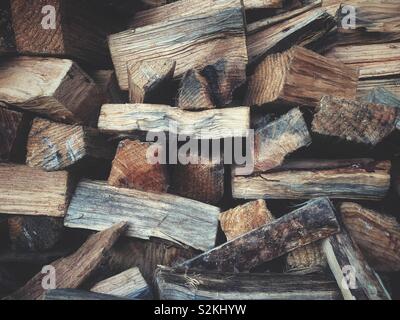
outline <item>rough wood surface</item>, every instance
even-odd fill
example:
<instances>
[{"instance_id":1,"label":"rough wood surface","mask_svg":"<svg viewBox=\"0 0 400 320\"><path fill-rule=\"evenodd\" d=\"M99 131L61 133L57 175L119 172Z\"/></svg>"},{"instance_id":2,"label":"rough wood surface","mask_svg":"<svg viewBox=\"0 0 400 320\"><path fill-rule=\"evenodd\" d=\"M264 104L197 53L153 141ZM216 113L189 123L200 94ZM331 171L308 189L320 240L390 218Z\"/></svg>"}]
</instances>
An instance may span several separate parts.
<instances>
[{"instance_id":1,"label":"rough wood surface","mask_svg":"<svg viewBox=\"0 0 400 320\"><path fill-rule=\"evenodd\" d=\"M324 135L338 137L350 141L367 144L374 146L380 142L392 132L395 130L397 121L400 113L400 109L395 108L383 105L362 102L326 96L322 98L312 123L312 131Z\"/></svg>"},{"instance_id":2,"label":"rough wood surface","mask_svg":"<svg viewBox=\"0 0 400 320\"><path fill-rule=\"evenodd\" d=\"M27 115L27 114L3 108L0 107L0 162L16 161L20 160L24 158L26 153L26 142L31 123L31 116Z\"/></svg>"},{"instance_id":3,"label":"rough wood surface","mask_svg":"<svg viewBox=\"0 0 400 320\"><path fill-rule=\"evenodd\" d=\"M133 141L128 139L120 142L117 152L112 164L112 167L108 182L111 186L128 188L151 192L167 192L169 185L169 178L166 165L161 163L152 163L152 155L157 156L157 159L164 159L166 151L161 145L147 143L143 143L137 140Z\"/></svg>"},{"instance_id":4,"label":"rough wood surface","mask_svg":"<svg viewBox=\"0 0 400 320\"><path fill-rule=\"evenodd\" d=\"M29 136L27 146L27 164L32 167L38 167L48 171L55 171L64 169L76 164L84 159L92 158L101 159L112 159L115 153L115 148L114 144L108 142L107 138L94 129L77 125L68 125L54 122L36 117L33 122Z\"/></svg>"},{"instance_id":5,"label":"rough wood surface","mask_svg":"<svg viewBox=\"0 0 400 320\"><path fill-rule=\"evenodd\" d=\"M351 165L344 167L331 169L305 170L291 170L267 173L258 173L248 177L242 176L234 176L232 183L232 193L234 198L243 199L307 199L324 196L336 199L382 200L386 195L390 187L390 175L391 165L390 161L379 161L366 166L355 166Z\"/></svg>"},{"instance_id":6,"label":"rough wood surface","mask_svg":"<svg viewBox=\"0 0 400 320\"><path fill-rule=\"evenodd\" d=\"M5 0L0 2L0 55L6 53L15 52L15 39L13 30L12 25L10 5L10 0Z\"/></svg>"},{"instance_id":7,"label":"rough wood surface","mask_svg":"<svg viewBox=\"0 0 400 320\"><path fill-rule=\"evenodd\" d=\"M224 179L225 170L224 169L224 165L221 160L217 161L202 157L195 156L190 158L190 163L173 165L171 171L171 185L170 192L183 197L214 205L218 205L224 195L225 186Z\"/></svg>"},{"instance_id":8,"label":"rough wood surface","mask_svg":"<svg viewBox=\"0 0 400 320\"><path fill-rule=\"evenodd\" d=\"M400 96L397 96L392 93L384 88L378 88L371 90L364 98L363 96L363 100L369 102L369 103L385 105L395 107L400 109Z\"/></svg>"},{"instance_id":9,"label":"rough wood surface","mask_svg":"<svg viewBox=\"0 0 400 320\"><path fill-rule=\"evenodd\" d=\"M16 251L29 252L44 252L53 249L59 242L62 238L63 234L63 222L61 218L43 217L21 216L17 216L8 218L8 223L9 235L11 243L11 247Z\"/></svg>"},{"instance_id":10,"label":"rough wood surface","mask_svg":"<svg viewBox=\"0 0 400 320\"><path fill-rule=\"evenodd\" d=\"M5 214L28 215L58 217L63 217L67 209L71 184L70 174L64 171L56 172L45 172L36 168L31 168L25 165L7 164L0 164L0 212Z\"/></svg>"},{"instance_id":11,"label":"rough wood surface","mask_svg":"<svg viewBox=\"0 0 400 320\"><path fill-rule=\"evenodd\" d=\"M128 221L129 225L127 236L145 239L155 237L185 244L200 250L208 250L215 245L218 222L219 208L191 200L167 194L146 193L138 190L118 188L109 186L102 182L81 181L78 186L69 206L64 223L67 227L95 230L104 230L117 221Z\"/></svg>"},{"instance_id":12,"label":"rough wood surface","mask_svg":"<svg viewBox=\"0 0 400 320\"><path fill-rule=\"evenodd\" d=\"M387 78L367 79L360 81L359 80L357 91L357 97L360 98L364 97L367 94L372 90L378 88L383 88L396 95L396 96L400 96L400 77L396 76L397 77Z\"/></svg>"},{"instance_id":13,"label":"rough wood surface","mask_svg":"<svg viewBox=\"0 0 400 320\"><path fill-rule=\"evenodd\" d=\"M247 38L247 43L249 62L252 63L258 62L268 54L289 49L294 45L307 46L327 35L330 30L336 25L335 19L330 15L321 9L316 9L290 18L286 20L271 25L271 22L265 22L262 29L259 22L256 22L258 27L253 26Z\"/></svg>"},{"instance_id":14,"label":"rough wood surface","mask_svg":"<svg viewBox=\"0 0 400 320\"><path fill-rule=\"evenodd\" d=\"M123 103L126 99L123 93L120 89L118 83L114 70L97 70L90 75L94 81L98 86L102 92L103 98L104 103Z\"/></svg>"},{"instance_id":15,"label":"rough wood surface","mask_svg":"<svg viewBox=\"0 0 400 320\"><path fill-rule=\"evenodd\" d=\"M344 227L341 227L341 232L328 238L323 241L323 250L327 258L331 270L335 277L339 287L345 300L390 300L391 298L378 275L367 263L358 247L348 233ZM350 283L355 281L355 283Z\"/></svg>"},{"instance_id":16,"label":"rough wood surface","mask_svg":"<svg viewBox=\"0 0 400 320\"><path fill-rule=\"evenodd\" d=\"M297 104L310 106L314 107L318 105L322 97L330 94L345 98L354 99L356 94L358 79L358 70L349 67L334 59L329 59L311 51L300 47L296 47L282 53L274 54L267 56L257 67L254 74L249 78L249 85L245 102L246 105L261 105L274 102L283 102L289 104Z\"/></svg>"},{"instance_id":17,"label":"rough wood surface","mask_svg":"<svg viewBox=\"0 0 400 320\"><path fill-rule=\"evenodd\" d=\"M93 292L105 294L132 299L150 298L151 294L150 289L145 280L141 274L139 268L131 268L121 273L109 278L99 282L90 289Z\"/></svg>"},{"instance_id":18,"label":"rough wood surface","mask_svg":"<svg viewBox=\"0 0 400 320\"><path fill-rule=\"evenodd\" d=\"M129 30L109 36L109 44L112 57L121 89L128 90L128 79L126 64L129 60L146 61L151 61L168 58L176 61L175 78L181 78L186 71L192 69L200 70L209 65L213 65L219 70L223 70L220 74L224 76L223 83L220 87L224 105L231 103L233 91L246 81L246 66L248 61L246 44L244 19L240 0L225 0L222 10L214 12L212 8L205 14L188 17L183 15L176 20L166 19L148 26Z\"/></svg>"},{"instance_id":19,"label":"rough wood surface","mask_svg":"<svg viewBox=\"0 0 400 320\"><path fill-rule=\"evenodd\" d=\"M249 270L261 264L272 260L301 247L327 237L339 231L339 226L336 219L334 207L328 199L324 198L320 198L311 201L301 208L274 221L268 224L234 239L199 256L187 261L178 267L182 268L186 268L214 270L228 272Z\"/></svg>"},{"instance_id":20,"label":"rough wood surface","mask_svg":"<svg viewBox=\"0 0 400 320\"><path fill-rule=\"evenodd\" d=\"M162 59L150 61L143 61L139 62L135 59L127 62L128 79L129 87L129 99L131 103L155 103L159 102L160 96L165 87L169 81L172 81L174 74L176 65L176 61L169 59Z\"/></svg>"},{"instance_id":21,"label":"rough wood surface","mask_svg":"<svg viewBox=\"0 0 400 320\"><path fill-rule=\"evenodd\" d=\"M89 292L81 290L73 289L56 289L54 290L49 290L44 293L42 300L49 301L108 301L133 300L129 299L106 294Z\"/></svg>"},{"instance_id":22,"label":"rough wood surface","mask_svg":"<svg viewBox=\"0 0 400 320\"><path fill-rule=\"evenodd\" d=\"M301 148L311 144L311 137L309 133L308 128L301 111L297 108L290 111L278 119L269 123L259 128L255 131L254 148L254 167L255 171L267 171L281 165L286 157L291 153Z\"/></svg>"},{"instance_id":23,"label":"rough wood surface","mask_svg":"<svg viewBox=\"0 0 400 320\"><path fill-rule=\"evenodd\" d=\"M286 272L294 274L299 274L322 273L327 266L327 261L325 256L322 250L321 242L316 242L295 250L289 253L286 259Z\"/></svg>"},{"instance_id":24,"label":"rough wood surface","mask_svg":"<svg viewBox=\"0 0 400 320\"><path fill-rule=\"evenodd\" d=\"M388 216L366 208L356 203L345 202L341 204L340 211L344 222L351 236L358 245L369 263L376 271L392 272L396 272L400 271L400 226L395 217Z\"/></svg>"},{"instance_id":25,"label":"rough wood surface","mask_svg":"<svg viewBox=\"0 0 400 320\"><path fill-rule=\"evenodd\" d=\"M183 272L170 269L162 266L156 273L156 283L161 300L340 300L341 296L339 291L335 282L325 276L317 275L306 275L266 274L244 273L221 273L190 271Z\"/></svg>"},{"instance_id":26,"label":"rough wood surface","mask_svg":"<svg viewBox=\"0 0 400 320\"><path fill-rule=\"evenodd\" d=\"M93 80L76 65L73 61L64 59L33 57L12 57L2 59L0 63L0 102L15 106L24 110L34 112L62 122L83 122L89 119L92 115L99 107L101 103L98 89Z\"/></svg>"},{"instance_id":27,"label":"rough wood surface","mask_svg":"<svg viewBox=\"0 0 400 320\"><path fill-rule=\"evenodd\" d=\"M122 134L128 134L138 131L161 132L165 131L181 135L187 135L197 139L220 139L230 137L243 137L247 136L250 125L250 109L247 107L240 107L208 110L196 112L185 111L165 105L127 104L123 105L109 104L102 107L98 125L100 130L107 133Z\"/></svg>"},{"instance_id":28,"label":"rough wood surface","mask_svg":"<svg viewBox=\"0 0 400 320\"><path fill-rule=\"evenodd\" d=\"M256 200L258 201L253 201L226 211L221 214L219 218L221 225L221 227L226 236L227 240L229 241L244 234L259 228L274 220L274 218L271 213L268 209L265 200Z\"/></svg>"},{"instance_id":29,"label":"rough wood surface","mask_svg":"<svg viewBox=\"0 0 400 320\"><path fill-rule=\"evenodd\" d=\"M62 258L50 264L56 269L56 287L66 289L70 288L74 289L79 287L94 271L106 261L108 252L121 235L126 231L126 223L121 222L104 231L91 236L88 239L75 253L65 258ZM46 291L42 286L43 277L47 274L38 273L21 288L11 296L12 299L23 300L32 300L41 299Z\"/></svg>"}]
</instances>

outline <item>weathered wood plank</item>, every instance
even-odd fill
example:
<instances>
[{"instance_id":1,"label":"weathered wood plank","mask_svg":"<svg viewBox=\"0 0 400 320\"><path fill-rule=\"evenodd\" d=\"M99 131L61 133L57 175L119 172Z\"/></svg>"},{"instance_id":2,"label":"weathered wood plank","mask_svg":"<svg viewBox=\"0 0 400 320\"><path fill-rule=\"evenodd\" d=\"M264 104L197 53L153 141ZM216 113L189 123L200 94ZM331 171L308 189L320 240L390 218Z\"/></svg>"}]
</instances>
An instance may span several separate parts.
<instances>
[{"instance_id":1,"label":"weathered wood plank","mask_svg":"<svg viewBox=\"0 0 400 320\"><path fill-rule=\"evenodd\" d=\"M118 221L128 221L129 225L127 236L145 239L153 237L169 240L176 243L182 243L200 250L208 250L215 245L218 222L219 208L191 200L167 194L146 193L138 190L111 187L102 182L81 181L78 185L67 212L64 223L68 227L95 230L103 230Z\"/></svg>"},{"instance_id":2,"label":"weathered wood plank","mask_svg":"<svg viewBox=\"0 0 400 320\"><path fill-rule=\"evenodd\" d=\"M64 171L56 172L45 172L36 168L31 168L25 165L7 164L0 164L0 212L5 214L28 215L58 217L64 217L68 205L70 188L72 187L69 173Z\"/></svg>"},{"instance_id":3,"label":"weathered wood plank","mask_svg":"<svg viewBox=\"0 0 400 320\"><path fill-rule=\"evenodd\" d=\"M0 63L0 102L15 106L24 110L34 112L62 122L83 122L87 121L101 104L101 96L97 87L93 80L76 65L73 61L64 59L33 57L12 57L3 59Z\"/></svg>"},{"instance_id":4,"label":"weathered wood plank","mask_svg":"<svg viewBox=\"0 0 400 320\"><path fill-rule=\"evenodd\" d=\"M51 264L54 268L56 272L56 287L66 289L70 288L74 289L79 287L95 270L105 262L108 252L121 235L126 231L126 223L121 222L106 230L98 233L89 237L87 241L73 254L65 258L59 259ZM42 285L42 281L46 274L38 273L19 290L12 294L10 298L20 300L34 300L43 298L45 291Z\"/></svg>"},{"instance_id":5,"label":"weathered wood plank","mask_svg":"<svg viewBox=\"0 0 400 320\"><path fill-rule=\"evenodd\" d=\"M311 201L301 208L274 221L260 228L247 233L181 264L178 268L186 268L214 270L228 272L249 270L261 264L272 260L298 248L327 237L338 232L339 227L335 214L335 209L329 200L325 198L320 198Z\"/></svg>"},{"instance_id":6,"label":"weathered wood plank","mask_svg":"<svg viewBox=\"0 0 400 320\"><path fill-rule=\"evenodd\" d=\"M372 164L365 167L361 166L357 167L350 166L332 169L306 170L291 170L268 173L259 173L248 177L240 176L234 176L232 183L233 198L244 199L307 199L324 196L336 199L348 199L379 200L383 199L387 193L390 187L390 173L391 165L390 161L380 161Z\"/></svg>"},{"instance_id":7,"label":"weathered wood plank","mask_svg":"<svg viewBox=\"0 0 400 320\"><path fill-rule=\"evenodd\" d=\"M257 67L254 74L249 78L249 85L245 101L245 105L261 105L276 102L282 102L295 105L305 105L314 107L318 105L322 97L330 94L345 98L355 99L358 81L358 70L349 67L334 59L329 59L311 51L300 47L296 47L284 52L267 56Z\"/></svg>"},{"instance_id":8,"label":"weathered wood plank","mask_svg":"<svg viewBox=\"0 0 400 320\"><path fill-rule=\"evenodd\" d=\"M308 275L266 274L242 273L220 273L189 271L184 272L162 267L156 272L156 282L161 300L340 300L341 296L336 284L327 277L319 275Z\"/></svg>"},{"instance_id":9,"label":"weathered wood plank","mask_svg":"<svg viewBox=\"0 0 400 320\"><path fill-rule=\"evenodd\" d=\"M197 112L184 111L180 109L164 105L128 104L122 105L111 104L102 106L98 126L101 131L106 133L123 134L133 133L137 131L162 132L163 131L181 135L187 135L197 139L220 139L230 137L243 137L247 136L250 125L250 108L246 107L240 107L208 110Z\"/></svg>"}]
</instances>

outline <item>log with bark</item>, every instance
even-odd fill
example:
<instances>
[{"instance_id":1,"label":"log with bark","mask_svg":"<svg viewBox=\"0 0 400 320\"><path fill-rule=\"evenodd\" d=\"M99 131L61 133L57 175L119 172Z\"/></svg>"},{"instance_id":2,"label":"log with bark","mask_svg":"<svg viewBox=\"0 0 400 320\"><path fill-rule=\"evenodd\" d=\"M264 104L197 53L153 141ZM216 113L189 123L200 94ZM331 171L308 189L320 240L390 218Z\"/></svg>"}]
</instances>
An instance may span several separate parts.
<instances>
[{"instance_id":1,"label":"log with bark","mask_svg":"<svg viewBox=\"0 0 400 320\"><path fill-rule=\"evenodd\" d=\"M254 73L249 79L249 84L247 94L245 100L245 105L260 105L279 102L292 105L303 105L315 107L319 104L320 100L323 96L331 94L350 99L355 99L358 81L358 70L345 65L339 61L327 58L301 47L295 47L287 51L267 56L257 67Z\"/></svg>"},{"instance_id":2,"label":"log with bark","mask_svg":"<svg viewBox=\"0 0 400 320\"><path fill-rule=\"evenodd\" d=\"M161 267L156 274L156 283L159 294L161 300L338 300L342 298L335 282L323 275L304 275L272 274L240 273L219 273L203 271L182 271Z\"/></svg>"},{"instance_id":3,"label":"log with bark","mask_svg":"<svg viewBox=\"0 0 400 320\"><path fill-rule=\"evenodd\" d=\"M181 264L177 268L188 269L214 270L226 272L241 271L247 271L264 263L272 260L303 246L328 237L338 232L339 228L334 207L331 202L325 198L319 198L309 202L303 207L288 214L260 228L247 233Z\"/></svg>"},{"instance_id":4,"label":"log with bark","mask_svg":"<svg viewBox=\"0 0 400 320\"><path fill-rule=\"evenodd\" d=\"M108 228L117 221L128 221L129 225L126 235L132 237L144 239L149 239L153 237L164 239L180 244L184 244L200 250L207 250L213 247L215 243L218 225L219 208L177 196L166 194L147 193L137 190L112 187L103 182L86 180L80 182L72 199L64 221L65 226L73 228L79 228L99 231Z\"/></svg>"},{"instance_id":5,"label":"log with bark","mask_svg":"<svg viewBox=\"0 0 400 320\"><path fill-rule=\"evenodd\" d=\"M138 131L148 131L153 133L168 132L175 134L191 136L196 139L220 139L232 137L247 137L250 124L250 108L246 107L240 107L208 110L197 112L184 111L180 109L164 105L132 104L119 105L115 104L110 104L102 106L98 126L102 132L114 134L127 134L134 133Z\"/></svg>"}]
</instances>

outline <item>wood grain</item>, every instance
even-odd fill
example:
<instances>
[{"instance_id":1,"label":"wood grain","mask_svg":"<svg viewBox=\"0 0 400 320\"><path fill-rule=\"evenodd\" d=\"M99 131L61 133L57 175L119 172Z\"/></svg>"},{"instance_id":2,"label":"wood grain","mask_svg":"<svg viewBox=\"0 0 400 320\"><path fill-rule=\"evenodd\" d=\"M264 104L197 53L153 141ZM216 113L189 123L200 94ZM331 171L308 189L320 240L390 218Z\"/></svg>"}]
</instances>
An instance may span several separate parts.
<instances>
[{"instance_id":1,"label":"wood grain","mask_svg":"<svg viewBox=\"0 0 400 320\"><path fill-rule=\"evenodd\" d=\"M367 94L372 90L378 88L383 88L394 94L398 96L400 96L400 77L396 76L396 77L387 78L367 79L360 81L359 82L357 90L357 97L360 98L364 97Z\"/></svg>"},{"instance_id":2,"label":"wood grain","mask_svg":"<svg viewBox=\"0 0 400 320\"><path fill-rule=\"evenodd\" d=\"M287 255L285 268L286 272L293 274L297 274L301 275L315 273L323 273L327 265L327 261L325 256L322 250L322 245L320 241L319 241L297 249L291 252Z\"/></svg>"}]
</instances>

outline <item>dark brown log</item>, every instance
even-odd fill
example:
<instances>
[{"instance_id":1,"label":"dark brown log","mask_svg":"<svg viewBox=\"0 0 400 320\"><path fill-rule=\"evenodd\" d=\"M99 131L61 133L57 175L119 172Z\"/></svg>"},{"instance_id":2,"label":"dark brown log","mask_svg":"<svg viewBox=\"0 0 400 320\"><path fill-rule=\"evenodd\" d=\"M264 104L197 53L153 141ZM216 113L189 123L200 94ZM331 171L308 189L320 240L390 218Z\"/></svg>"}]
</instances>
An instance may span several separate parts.
<instances>
[{"instance_id":1,"label":"dark brown log","mask_svg":"<svg viewBox=\"0 0 400 320\"><path fill-rule=\"evenodd\" d=\"M378 275L375 272L367 263L357 245L349 235L345 228L341 225L341 233L335 235L328 238L323 241L323 249L328 261L331 270L335 277L339 287L345 300L390 300L391 298Z\"/></svg>"},{"instance_id":2,"label":"dark brown log","mask_svg":"<svg viewBox=\"0 0 400 320\"><path fill-rule=\"evenodd\" d=\"M312 131L319 134L338 137L350 141L372 145L376 145L395 130L397 121L400 116L400 109L382 105L362 102L326 96L322 98L312 124Z\"/></svg>"},{"instance_id":3,"label":"dark brown log","mask_svg":"<svg viewBox=\"0 0 400 320\"><path fill-rule=\"evenodd\" d=\"M169 185L169 180L166 163L152 162L158 159L166 159L166 150L160 145L139 142L141 141L124 140L119 143L116 155L113 161L112 169L108 181L111 186L128 188L151 192L167 192Z\"/></svg>"},{"instance_id":4,"label":"dark brown log","mask_svg":"<svg viewBox=\"0 0 400 320\"><path fill-rule=\"evenodd\" d=\"M135 299L130 299L107 294L97 293L79 290L73 289L57 289L53 290L49 290L45 292L42 300L51 301L103 301L124 300L133 300Z\"/></svg>"},{"instance_id":5,"label":"dark brown log","mask_svg":"<svg viewBox=\"0 0 400 320\"><path fill-rule=\"evenodd\" d=\"M101 134L95 129L84 127L77 125L69 125L57 123L45 119L35 118L29 135L27 147L27 164L32 167L38 167L48 171L53 171L62 170L87 159L112 159L115 153L115 145L107 141L107 137Z\"/></svg>"},{"instance_id":6,"label":"dark brown log","mask_svg":"<svg viewBox=\"0 0 400 320\"><path fill-rule=\"evenodd\" d=\"M253 201L221 213L220 218L221 227L225 234L228 241L233 240L233 239L251 231L259 228L268 223L272 222L274 218L271 213L268 209L265 200L256 200L258 201Z\"/></svg>"},{"instance_id":7,"label":"dark brown log","mask_svg":"<svg viewBox=\"0 0 400 320\"><path fill-rule=\"evenodd\" d=\"M102 92L104 99L104 103L123 103L127 101L124 93L120 90L116 76L114 70L97 70L91 74L91 76Z\"/></svg>"},{"instance_id":8,"label":"dark brown log","mask_svg":"<svg viewBox=\"0 0 400 320\"><path fill-rule=\"evenodd\" d=\"M161 300L338 300L342 298L335 282L325 276L317 275L307 275L271 274L239 273L217 273L201 271L182 271L161 267L156 274L156 283Z\"/></svg>"},{"instance_id":9,"label":"dark brown log","mask_svg":"<svg viewBox=\"0 0 400 320\"><path fill-rule=\"evenodd\" d=\"M366 208L355 203L346 202L341 204L340 211L344 222L351 236L358 245L369 263L376 271L391 272L396 272L400 271L400 225L394 217L388 216Z\"/></svg>"},{"instance_id":10,"label":"dark brown log","mask_svg":"<svg viewBox=\"0 0 400 320\"><path fill-rule=\"evenodd\" d=\"M320 198L311 201L301 208L274 221L260 228L232 240L201 255L185 262L178 267L185 268L215 270L228 272L249 270L263 263L267 262L306 245L327 237L338 232L339 227L335 214L335 209L329 200L325 198Z\"/></svg>"},{"instance_id":11,"label":"dark brown log","mask_svg":"<svg viewBox=\"0 0 400 320\"><path fill-rule=\"evenodd\" d=\"M16 48L15 47L15 39L14 32L12 26L10 2L9 0L3 0L0 4L0 55L7 53L14 52Z\"/></svg>"},{"instance_id":12,"label":"dark brown log","mask_svg":"<svg viewBox=\"0 0 400 320\"><path fill-rule=\"evenodd\" d=\"M217 205L221 200L224 195L224 190L225 186L224 181L224 166L220 159L218 160L211 160L204 157L192 156L189 164L180 164L174 165L171 171L171 188L170 192L178 195L184 197L206 203Z\"/></svg>"},{"instance_id":13,"label":"dark brown log","mask_svg":"<svg viewBox=\"0 0 400 320\"><path fill-rule=\"evenodd\" d=\"M286 259L286 272L300 275L315 273L323 273L327 265L327 261L325 256L322 250L321 242L316 242L295 250L289 253Z\"/></svg>"},{"instance_id":14,"label":"dark brown log","mask_svg":"<svg viewBox=\"0 0 400 320\"><path fill-rule=\"evenodd\" d=\"M9 232L12 247L14 251L31 252L43 252L54 248L62 238L63 234L63 222L61 218L40 217L18 216L8 218Z\"/></svg>"},{"instance_id":15,"label":"dark brown log","mask_svg":"<svg viewBox=\"0 0 400 320\"><path fill-rule=\"evenodd\" d=\"M12 161L14 162L23 160L26 153L26 143L31 123L32 117L29 115L0 107L0 162L5 162Z\"/></svg>"},{"instance_id":16,"label":"dark brown log","mask_svg":"<svg viewBox=\"0 0 400 320\"><path fill-rule=\"evenodd\" d=\"M70 256L54 261L51 265L56 270L56 288L77 288L100 266L106 261L108 252L121 235L125 232L127 226L126 223L119 223L111 228L93 235L82 245L80 249ZM28 300L37 300L43 297L45 290L42 285L43 278L45 274L39 273L20 289L10 296L11 299Z\"/></svg>"},{"instance_id":17,"label":"dark brown log","mask_svg":"<svg viewBox=\"0 0 400 320\"><path fill-rule=\"evenodd\" d=\"M333 59L329 59L311 51L300 47L295 47L282 53L274 54L267 56L257 67L254 74L249 78L249 87L245 101L245 105L261 105L271 103L281 102L293 105L305 105L315 107L318 105L322 97L330 94L345 98L352 99L356 98L356 93L358 81L358 70L345 65L338 61Z\"/></svg>"}]
</instances>

